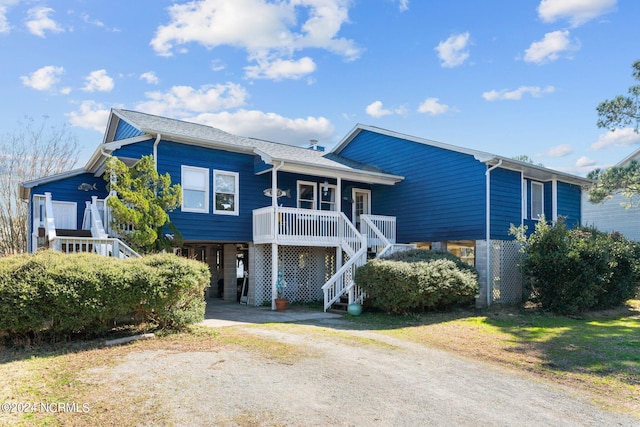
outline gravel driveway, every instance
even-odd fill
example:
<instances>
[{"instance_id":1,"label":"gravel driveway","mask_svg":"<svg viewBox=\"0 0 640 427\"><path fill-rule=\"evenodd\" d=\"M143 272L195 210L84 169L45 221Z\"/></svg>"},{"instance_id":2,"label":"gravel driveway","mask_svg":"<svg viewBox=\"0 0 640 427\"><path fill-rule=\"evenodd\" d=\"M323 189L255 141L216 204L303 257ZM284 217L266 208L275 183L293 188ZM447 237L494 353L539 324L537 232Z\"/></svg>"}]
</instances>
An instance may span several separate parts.
<instances>
[{"instance_id":1,"label":"gravel driveway","mask_svg":"<svg viewBox=\"0 0 640 427\"><path fill-rule=\"evenodd\" d=\"M640 421L600 410L585 400L557 387L530 381L503 369L459 358L454 355L368 331L349 330L349 322L329 317L309 320L297 325L249 325L229 326L255 336L303 347L307 356L285 361L274 360L249 349L189 352L162 349L132 352L113 366L97 368L101 379L121 383L124 393L132 393L141 388L148 390L154 403L162 402L162 408L175 425L196 426L228 425L277 426L479 426L639 426Z\"/></svg>"}]
</instances>

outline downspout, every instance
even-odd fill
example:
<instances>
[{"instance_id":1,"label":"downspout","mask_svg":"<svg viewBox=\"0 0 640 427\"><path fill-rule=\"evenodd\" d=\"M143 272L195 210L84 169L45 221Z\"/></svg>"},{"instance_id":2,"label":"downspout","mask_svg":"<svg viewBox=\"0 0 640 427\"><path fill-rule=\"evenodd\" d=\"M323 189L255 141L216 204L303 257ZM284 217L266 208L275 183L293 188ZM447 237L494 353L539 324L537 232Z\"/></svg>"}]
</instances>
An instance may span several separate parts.
<instances>
[{"instance_id":1,"label":"downspout","mask_svg":"<svg viewBox=\"0 0 640 427\"><path fill-rule=\"evenodd\" d=\"M159 143L161 139L161 135L159 132L156 137L156 139L154 143L153 148L154 166L157 173L158 170L158 153L157 148Z\"/></svg>"},{"instance_id":2,"label":"downspout","mask_svg":"<svg viewBox=\"0 0 640 427\"><path fill-rule=\"evenodd\" d=\"M491 211L490 206L491 202L490 197L490 172L502 165L502 159L500 159L497 164L487 169L485 173L486 177L486 227L485 225L486 233L486 299L487 307L489 307L491 303L491 293L492 289L490 289L491 281L491 271L490 248L490 213Z\"/></svg>"},{"instance_id":3,"label":"downspout","mask_svg":"<svg viewBox=\"0 0 640 427\"><path fill-rule=\"evenodd\" d=\"M276 310L275 299L277 295L277 290L276 285L278 278L278 241L277 243L278 230L277 193L277 171L284 166L284 161L280 161L278 166L274 165L272 169L272 209L273 213L272 226L273 239L272 244L272 299L272 310Z\"/></svg>"}]
</instances>

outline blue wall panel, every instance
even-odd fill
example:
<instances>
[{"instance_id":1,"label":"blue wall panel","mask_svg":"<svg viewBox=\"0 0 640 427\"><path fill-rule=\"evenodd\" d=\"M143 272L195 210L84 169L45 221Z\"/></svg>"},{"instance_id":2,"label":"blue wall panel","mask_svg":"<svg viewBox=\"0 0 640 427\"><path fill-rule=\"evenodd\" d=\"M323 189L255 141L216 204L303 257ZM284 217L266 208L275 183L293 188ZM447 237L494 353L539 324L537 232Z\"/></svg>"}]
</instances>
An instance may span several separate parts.
<instances>
[{"instance_id":1,"label":"blue wall panel","mask_svg":"<svg viewBox=\"0 0 640 427\"><path fill-rule=\"evenodd\" d=\"M150 140L133 144L126 145L117 150L112 153L115 156L121 157L136 158L141 158L142 156L151 155L153 154L153 147L155 140L151 138ZM159 143L162 144L163 140Z\"/></svg>"},{"instance_id":2,"label":"blue wall panel","mask_svg":"<svg viewBox=\"0 0 640 427\"><path fill-rule=\"evenodd\" d=\"M98 196L98 198L103 199L108 195L106 188L106 183L102 177L95 177L90 173L86 173L76 176L45 184L40 185L31 189L29 228L32 224L33 202L33 195L44 195L45 192L50 192L54 201L75 202L77 205L77 229L81 229L86 204L85 201L91 201L91 196ZM86 183L91 186L95 185L98 190L91 190L87 191L79 190L78 188L82 183Z\"/></svg>"},{"instance_id":3,"label":"blue wall panel","mask_svg":"<svg viewBox=\"0 0 640 427\"><path fill-rule=\"evenodd\" d=\"M500 168L492 170L490 178L491 180L491 239L509 240L514 238L509 234L510 225L520 226L522 217L521 212L522 201L521 194L522 190L521 173Z\"/></svg>"},{"instance_id":4,"label":"blue wall panel","mask_svg":"<svg viewBox=\"0 0 640 427\"><path fill-rule=\"evenodd\" d=\"M372 209L374 214L397 216L398 242L480 239L484 238L485 206L485 165L475 160L473 156L363 130L341 151L340 155L364 163L370 164L390 173L404 176L405 180L393 186L377 185L373 187L372 200Z\"/></svg>"},{"instance_id":5,"label":"blue wall panel","mask_svg":"<svg viewBox=\"0 0 640 427\"><path fill-rule=\"evenodd\" d=\"M557 188L558 194L558 215L564 217L568 227L572 227L580 225L581 213L581 190L580 186L570 184L562 182L558 182Z\"/></svg>"},{"instance_id":6,"label":"blue wall panel","mask_svg":"<svg viewBox=\"0 0 640 427\"><path fill-rule=\"evenodd\" d=\"M119 120L114 137L114 141L122 140L138 136L145 134L144 133L135 128L128 123L122 120Z\"/></svg>"},{"instance_id":7,"label":"blue wall panel","mask_svg":"<svg viewBox=\"0 0 640 427\"><path fill-rule=\"evenodd\" d=\"M187 241L244 242L252 241L252 210L270 205L271 199L263 195L263 190L271 186L271 175L267 174L256 176L254 172L254 156L175 143L162 140L158 146L158 168L160 173L169 173L173 183L181 183L181 165L209 168L209 213L182 212L179 208L170 213L171 220ZM235 172L239 173L239 215L222 215L213 213L213 169Z\"/></svg>"}]
</instances>

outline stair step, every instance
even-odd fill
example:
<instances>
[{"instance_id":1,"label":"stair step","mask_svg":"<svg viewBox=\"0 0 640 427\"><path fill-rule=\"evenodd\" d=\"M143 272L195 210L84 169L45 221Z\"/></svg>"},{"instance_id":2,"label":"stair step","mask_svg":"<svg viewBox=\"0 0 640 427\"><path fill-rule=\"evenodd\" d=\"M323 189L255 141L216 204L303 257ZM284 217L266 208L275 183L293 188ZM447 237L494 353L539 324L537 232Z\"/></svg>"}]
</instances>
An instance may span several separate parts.
<instances>
[{"instance_id":1,"label":"stair step","mask_svg":"<svg viewBox=\"0 0 640 427\"><path fill-rule=\"evenodd\" d=\"M325 311L328 313L330 313L342 315L347 314L347 311L345 310L339 310L331 308L330 308Z\"/></svg>"}]
</instances>

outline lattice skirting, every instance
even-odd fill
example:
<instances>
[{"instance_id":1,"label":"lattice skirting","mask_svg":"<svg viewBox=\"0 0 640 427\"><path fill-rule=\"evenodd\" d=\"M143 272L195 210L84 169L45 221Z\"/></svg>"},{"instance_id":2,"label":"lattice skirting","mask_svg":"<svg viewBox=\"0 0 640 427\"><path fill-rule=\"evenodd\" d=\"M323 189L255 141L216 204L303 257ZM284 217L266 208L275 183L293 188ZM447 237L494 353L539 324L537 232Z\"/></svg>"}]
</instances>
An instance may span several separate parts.
<instances>
[{"instance_id":1,"label":"lattice skirting","mask_svg":"<svg viewBox=\"0 0 640 427\"><path fill-rule=\"evenodd\" d=\"M522 275L518 266L520 262L522 255L520 251L521 246L519 242L515 241L491 240L491 271L492 285L491 294L493 303L506 304L520 304L523 300L523 284Z\"/></svg>"},{"instance_id":2,"label":"lattice skirting","mask_svg":"<svg viewBox=\"0 0 640 427\"><path fill-rule=\"evenodd\" d=\"M286 284L285 295L291 302L306 302L323 300L322 286L336 272L336 248L327 247L278 246L278 265L283 273L283 277ZM255 305L259 306L270 302L272 298L272 250L271 245L256 245L254 257L255 267Z\"/></svg>"}]
</instances>

